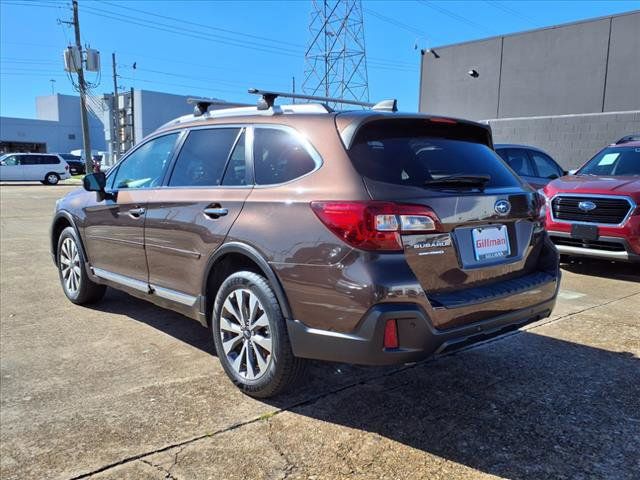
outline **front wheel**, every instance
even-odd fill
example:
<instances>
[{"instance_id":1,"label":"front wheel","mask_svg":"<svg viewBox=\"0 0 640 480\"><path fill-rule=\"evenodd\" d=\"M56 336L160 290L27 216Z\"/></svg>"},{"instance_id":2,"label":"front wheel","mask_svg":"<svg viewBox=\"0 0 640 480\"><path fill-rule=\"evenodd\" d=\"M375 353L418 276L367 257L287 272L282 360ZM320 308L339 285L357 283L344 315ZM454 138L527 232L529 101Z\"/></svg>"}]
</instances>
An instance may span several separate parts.
<instances>
[{"instance_id":1,"label":"front wheel","mask_svg":"<svg viewBox=\"0 0 640 480\"><path fill-rule=\"evenodd\" d=\"M86 273L84 253L77 238L75 231L72 227L67 227L62 232L58 240L57 257L57 261L60 281L65 294L70 301L76 304L87 304L99 301L104 295L106 290L105 286L93 282Z\"/></svg>"},{"instance_id":2,"label":"front wheel","mask_svg":"<svg viewBox=\"0 0 640 480\"><path fill-rule=\"evenodd\" d=\"M305 361L293 356L283 315L273 290L265 278L253 272L241 271L231 275L223 282L216 296L212 319L212 330L217 353L226 373L236 386L249 395L259 398L266 398L279 394L297 382L304 372Z\"/></svg>"},{"instance_id":3,"label":"front wheel","mask_svg":"<svg viewBox=\"0 0 640 480\"><path fill-rule=\"evenodd\" d=\"M44 183L48 185L56 185L60 180L60 178L58 174L53 172L50 172L45 176Z\"/></svg>"}]
</instances>

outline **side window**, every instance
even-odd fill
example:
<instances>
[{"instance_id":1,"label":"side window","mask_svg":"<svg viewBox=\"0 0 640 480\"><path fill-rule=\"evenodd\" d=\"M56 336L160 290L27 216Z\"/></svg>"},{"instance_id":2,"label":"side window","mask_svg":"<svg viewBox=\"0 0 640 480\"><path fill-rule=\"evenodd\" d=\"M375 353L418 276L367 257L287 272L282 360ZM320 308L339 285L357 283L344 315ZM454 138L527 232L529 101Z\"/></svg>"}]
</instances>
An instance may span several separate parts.
<instances>
[{"instance_id":1,"label":"side window","mask_svg":"<svg viewBox=\"0 0 640 480\"><path fill-rule=\"evenodd\" d=\"M23 165L38 165L39 163L38 159L39 157L35 155L21 155L20 158L20 164Z\"/></svg>"},{"instance_id":2,"label":"side window","mask_svg":"<svg viewBox=\"0 0 640 480\"><path fill-rule=\"evenodd\" d=\"M526 151L522 149L507 149L506 152L506 161L509 165L518 175L525 176L535 176L534 172L531 165Z\"/></svg>"},{"instance_id":3,"label":"side window","mask_svg":"<svg viewBox=\"0 0 640 480\"><path fill-rule=\"evenodd\" d=\"M119 166L114 175L113 182L109 181L113 189L140 188L152 188L161 185L165 171L171 158L172 152L179 134L173 133L153 139L144 144L127 157Z\"/></svg>"},{"instance_id":4,"label":"side window","mask_svg":"<svg viewBox=\"0 0 640 480\"><path fill-rule=\"evenodd\" d=\"M508 157L507 150L505 149L500 149L495 151L506 163L508 161Z\"/></svg>"},{"instance_id":5,"label":"side window","mask_svg":"<svg viewBox=\"0 0 640 480\"><path fill-rule=\"evenodd\" d=\"M240 130L236 128L218 128L194 130L190 132L181 149L169 181L169 186L216 186L220 185L229 154Z\"/></svg>"},{"instance_id":6,"label":"side window","mask_svg":"<svg viewBox=\"0 0 640 480\"><path fill-rule=\"evenodd\" d=\"M42 165L59 164L60 160L56 156L50 155L40 155L38 158L38 164Z\"/></svg>"},{"instance_id":7,"label":"side window","mask_svg":"<svg viewBox=\"0 0 640 480\"><path fill-rule=\"evenodd\" d=\"M243 132L238 140L234 149L231 155L223 178L222 185L229 186L239 186L246 185L246 170L245 147L245 133Z\"/></svg>"},{"instance_id":8,"label":"side window","mask_svg":"<svg viewBox=\"0 0 640 480\"><path fill-rule=\"evenodd\" d=\"M254 159L255 183L261 185L282 183L292 180L312 171L316 168L316 163L299 139L290 133L282 130L265 128L256 128L255 132L253 152Z\"/></svg>"},{"instance_id":9,"label":"side window","mask_svg":"<svg viewBox=\"0 0 640 480\"><path fill-rule=\"evenodd\" d=\"M12 156L6 157L4 160L4 165L9 166L13 166L20 165L20 162L18 156L14 155Z\"/></svg>"},{"instance_id":10,"label":"side window","mask_svg":"<svg viewBox=\"0 0 640 480\"><path fill-rule=\"evenodd\" d=\"M547 156L541 153L532 151L531 150L530 154L533 161L538 172L538 176L544 178L553 178L557 177L562 176L562 173L554 162Z\"/></svg>"}]
</instances>

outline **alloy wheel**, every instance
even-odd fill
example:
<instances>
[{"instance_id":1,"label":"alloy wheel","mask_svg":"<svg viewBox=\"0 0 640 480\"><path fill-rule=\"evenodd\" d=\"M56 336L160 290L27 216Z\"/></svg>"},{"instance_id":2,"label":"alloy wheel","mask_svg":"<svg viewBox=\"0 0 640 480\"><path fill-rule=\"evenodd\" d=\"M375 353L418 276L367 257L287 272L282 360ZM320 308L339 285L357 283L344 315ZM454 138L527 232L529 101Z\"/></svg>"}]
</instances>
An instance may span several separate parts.
<instances>
[{"instance_id":1,"label":"alloy wheel","mask_svg":"<svg viewBox=\"0 0 640 480\"><path fill-rule=\"evenodd\" d=\"M47 178L48 183L53 184L57 184L58 182L58 177L54 174L49 174Z\"/></svg>"},{"instance_id":2,"label":"alloy wheel","mask_svg":"<svg viewBox=\"0 0 640 480\"><path fill-rule=\"evenodd\" d=\"M76 295L80 289L81 275L80 256L75 242L72 238L68 237L63 240L60 252L60 257L59 261L61 274L66 290L72 295Z\"/></svg>"},{"instance_id":3,"label":"alloy wheel","mask_svg":"<svg viewBox=\"0 0 640 480\"><path fill-rule=\"evenodd\" d=\"M266 373L272 358L273 343L268 317L259 299L251 290L239 288L231 292L225 300L220 315L220 335L225 356L236 374L247 380L255 380L261 377Z\"/></svg>"}]
</instances>

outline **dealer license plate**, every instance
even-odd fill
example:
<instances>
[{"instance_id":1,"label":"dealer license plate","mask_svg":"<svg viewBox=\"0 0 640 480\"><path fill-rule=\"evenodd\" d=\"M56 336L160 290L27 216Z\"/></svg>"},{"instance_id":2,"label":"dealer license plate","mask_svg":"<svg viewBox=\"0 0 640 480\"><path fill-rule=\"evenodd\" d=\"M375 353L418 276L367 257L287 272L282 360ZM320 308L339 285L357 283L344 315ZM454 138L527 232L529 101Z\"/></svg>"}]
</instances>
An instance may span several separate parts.
<instances>
[{"instance_id":1,"label":"dealer license plate","mask_svg":"<svg viewBox=\"0 0 640 480\"><path fill-rule=\"evenodd\" d=\"M487 261L508 256L510 253L510 249L507 228L504 224L500 226L496 226L480 228L474 228L472 231L472 236L474 248L475 259L478 261Z\"/></svg>"}]
</instances>

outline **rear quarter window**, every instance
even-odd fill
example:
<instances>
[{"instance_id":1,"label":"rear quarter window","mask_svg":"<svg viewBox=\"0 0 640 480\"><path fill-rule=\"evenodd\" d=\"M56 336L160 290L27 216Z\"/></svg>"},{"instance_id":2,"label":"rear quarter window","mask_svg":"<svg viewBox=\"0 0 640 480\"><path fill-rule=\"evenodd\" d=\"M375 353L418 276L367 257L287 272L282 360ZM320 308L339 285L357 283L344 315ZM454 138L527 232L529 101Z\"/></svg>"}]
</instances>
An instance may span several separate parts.
<instances>
[{"instance_id":1,"label":"rear quarter window","mask_svg":"<svg viewBox=\"0 0 640 480\"><path fill-rule=\"evenodd\" d=\"M304 143L295 135L291 132L273 128L255 128L253 153L256 184L261 185L277 184L291 181L315 170L319 163L314 158Z\"/></svg>"},{"instance_id":2,"label":"rear quarter window","mask_svg":"<svg viewBox=\"0 0 640 480\"><path fill-rule=\"evenodd\" d=\"M516 187L521 185L519 181L490 147L464 135L460 139L453 128L450 133L441 126L431 129L423 122L385 121L377 125L365 126L358 134L349 152L350 157L357 171L363 176L373 180L401 185L424 186L426 182L457 174L474 175L488 175L492 178L486 187L491 188Z\"/></svg>"}]
</instances>

